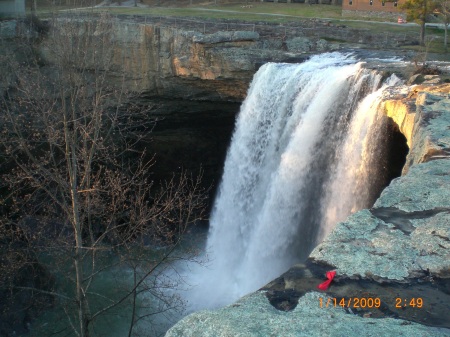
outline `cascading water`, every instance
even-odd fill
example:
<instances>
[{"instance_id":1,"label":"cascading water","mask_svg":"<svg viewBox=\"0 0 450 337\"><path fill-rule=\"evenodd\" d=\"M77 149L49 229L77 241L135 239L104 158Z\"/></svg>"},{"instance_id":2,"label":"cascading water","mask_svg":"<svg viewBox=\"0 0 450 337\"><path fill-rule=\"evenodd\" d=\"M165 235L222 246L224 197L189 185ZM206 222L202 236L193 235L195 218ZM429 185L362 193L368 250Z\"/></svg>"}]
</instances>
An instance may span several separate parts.
<instances>
[{"instance_id":1,"label":"cascading water","mask_svg":"<svg viewBox=\"0 0 450 337\"><path fill-rule=\"evenodd\" d=\"M325 214L318 238L319 243L329 233L337 222L344 220L349 214L372 205L389 179L387 175L387 150L388 144L383 136L385 132L387 119L385 115L381 113L379 107L382 101L384 91L387 87L399 84L400 79L393 74L379 89L370 93L361 100L352 116L351 121L343 142L336 151L335 160L325 194L326 198L323 204ZM379 83L381 76L376 74L375 83Z\"/></svg>"},{"instance_id":2,"label":"cascading water","mask_svg":"<svg viewBox=\"0 0 450 337\"><path fill-rule=\"evenodd\" d=\"M374 120L376 108L366 111L365 107L375 102L380 92L374 93L380 84L381 76L363 68L353 58L337 53L313 56L309 61L301 64L267 64L260 68L255 76L237 119L235 130L227 156L222 180L210 221L210 230L206 248L212 264L201 271L197 282L197 290L190 297L193 308L218 306L230 303L245 294L257 289L279 275L295 263L304 260L317 242L337 220L341 220L356 208L368 207L366 199L357 204L352 201L366 188L364 174L364 162L371 161L363 155L370 127ZM358 102L369 94L357 110ZM339 191L347 191L344 198ZM352 132L346 137L349 128Z\"/></svg>"}]
</instances>

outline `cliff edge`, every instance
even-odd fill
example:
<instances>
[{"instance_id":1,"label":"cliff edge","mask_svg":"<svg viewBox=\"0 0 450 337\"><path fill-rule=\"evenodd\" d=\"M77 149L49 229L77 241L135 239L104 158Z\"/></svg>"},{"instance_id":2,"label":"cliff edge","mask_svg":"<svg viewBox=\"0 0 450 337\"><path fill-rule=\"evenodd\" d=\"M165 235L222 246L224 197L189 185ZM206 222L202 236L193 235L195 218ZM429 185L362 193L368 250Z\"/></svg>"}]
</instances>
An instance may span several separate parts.
<instances>
[{"instance_id":1,"label":"cliff edge","mask_svg":"<svg viewBox=\"0 0 450 337\"><path fill-rule=\"evenodd\" d=\"M409 86L408 91L394 90L385 102L385 111L397 124L407 139L410 149L403 175L393 181L383 192L372 209L365 209L351 215L346 221L339 223L325 240L315 248L304 265L295 266L262 289L243 298L234 304L218 310L197 312L183 319L167 332L166 337L191 336L356 336L450 336L450 325L448 318L450 309L450 84L434 86ZM328 291L319 291L316 286L324 280L325 271L336 270L336 276Z\"/></svg>"}]
</instances>

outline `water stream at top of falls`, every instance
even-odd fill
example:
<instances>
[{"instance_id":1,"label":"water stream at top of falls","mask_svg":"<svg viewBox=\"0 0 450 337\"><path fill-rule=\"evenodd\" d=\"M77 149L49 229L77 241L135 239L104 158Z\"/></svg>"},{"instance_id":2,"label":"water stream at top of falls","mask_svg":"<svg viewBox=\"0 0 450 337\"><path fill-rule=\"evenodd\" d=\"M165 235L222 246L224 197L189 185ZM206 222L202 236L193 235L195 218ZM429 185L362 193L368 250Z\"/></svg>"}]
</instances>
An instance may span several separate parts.
<instances>
[{"instance_id":1,"label":"water stream at top of falls","mask_svg":"<svg viewBox=\"0 0 450 337\"><path fill-rule=\"evenodd\" d=\"M382 92L380 75L364 68L351 57L337 53L317 55L302 64L264 64L255 75L239 114L225 163L223 177L211 216L206 250L210 259L210 266L197 271L193 282L198 287L188 296L194 310L199 308L214 307L230 303L242 296L261 287L296 263L303 261L314 247L329 231L336 222L345 219L351 212L370 206L369 194L371 169L377 154L376 136L377 112Z\"/></svg>"}]
</instances>

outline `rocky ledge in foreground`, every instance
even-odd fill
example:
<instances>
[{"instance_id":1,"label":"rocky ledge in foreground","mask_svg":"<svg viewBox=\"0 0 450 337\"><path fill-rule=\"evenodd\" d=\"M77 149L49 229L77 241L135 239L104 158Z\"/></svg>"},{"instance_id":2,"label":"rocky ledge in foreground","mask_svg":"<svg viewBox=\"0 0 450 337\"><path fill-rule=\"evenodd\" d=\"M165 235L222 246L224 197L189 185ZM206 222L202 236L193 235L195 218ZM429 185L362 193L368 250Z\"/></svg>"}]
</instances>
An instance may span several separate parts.
<instances>
[{"instance_id":1,"label":"rocky ledge in foreground","mask_svg":"<svg viewBox=\"0 0 450 337\"><path fill-rule=\"evenodd\" d=\"M314 249L305 265L295 266L262 289L243 298L234 304L218 310L198 312L186 317L167 332L167 337L188 336L333 336L450 336L450 220L450 84L437 86L414 86L406 93L392 92L392 99L385 102L386 114L395 121L408 140L410 150L403 176L394 180L383 192L372 209L359 211L350 216L345 222L339 223L326 239ZM336 270L336 276L330 288L324 292L317 290L317 285L324 280L325 271Z\"/></svg>"}]
</instances>

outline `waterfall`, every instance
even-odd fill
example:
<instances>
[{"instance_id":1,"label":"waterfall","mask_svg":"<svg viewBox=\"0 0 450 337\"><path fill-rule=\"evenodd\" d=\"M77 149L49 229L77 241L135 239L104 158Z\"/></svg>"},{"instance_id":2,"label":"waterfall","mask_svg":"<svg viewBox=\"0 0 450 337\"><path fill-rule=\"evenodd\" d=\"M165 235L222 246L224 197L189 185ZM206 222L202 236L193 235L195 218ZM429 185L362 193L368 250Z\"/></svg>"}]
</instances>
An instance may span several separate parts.
<instances>
[{"instance_id":1,"label":"waterfall","mask_svg":"<svg viewBox=\"0 0 450 337\"><path fill-rule=\"evenodd\" d=\"M384 186L387 182L386 171L388 165L386 153L388 149L387 138L382 136L386 129L386 116L380 111L379 107L382 101L385 88L399 84L399 78L393 75L377 90L369 93L361 100L352 116L351 122L342 144L336 151L335 161L326 190L323 208L325 213L318 237L318 241L322 240L332 229L336 223L344 220L350 214L358 210L368 207L373 204ZM380 76L376 75L376 83L380 81Z\"/></svg>"},{"instance_id":2,"label":"waterfall","mask_svg":"<svg viewBox=\"0 0 450 337\"><path fill-rule=\"evenodd\" d=\"M266 64L256 73L238 117L225 163L223 177L211 216L207 247L211 265L198 275L198 292L191 301L197 302L200 307L213 307L230 303L245 294L258 289L296 263L303 261L321 238L326 234L335 222L341 220L357 209L369 206L367 197L358 197L367 187L368 176L364 176L365 163L371 163L368 145L375 133L369 131L376 120L381 76L364 68L352 58L338 53L317 55L302 64Z\"/></svg>"}]
</instances>

